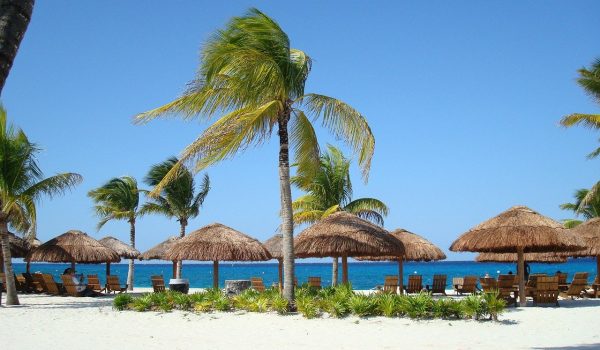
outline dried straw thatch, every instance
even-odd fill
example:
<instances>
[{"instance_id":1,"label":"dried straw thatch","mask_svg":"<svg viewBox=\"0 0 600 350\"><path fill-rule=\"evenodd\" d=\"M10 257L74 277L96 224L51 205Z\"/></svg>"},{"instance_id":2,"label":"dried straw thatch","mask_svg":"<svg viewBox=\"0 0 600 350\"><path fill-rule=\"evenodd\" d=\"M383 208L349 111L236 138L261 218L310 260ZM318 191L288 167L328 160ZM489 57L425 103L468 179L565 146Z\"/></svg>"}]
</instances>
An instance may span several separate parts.
<instances>
[{"instance_id":1,"label":"dried straw thatch","mask_svg":"<svg viewBox=\"0 0 600 350\"><path fill-rule=\"evenodd\" d=\"M403 229L397 229L389 233L390 235L401 242L406 252L400 257L405 261L434 261L446 259L446 256L442 250L423 237ZM358 257L357 260L384 261L397 261L400 256L370 256L366 257Z\"/></svg>"},{"instance_id":2,"label":"dried straw thatch","mask_svg":"<svg viewBox=\"0 0 600 350\"><path fill-rule=\"evenodd\" d=\"M269 252L274 259L283 259L282 246L282 242L283 238L282 234L277 234L272 237L263 243L264 246Z\"/></svg>"},{"instance_id":3,"label":"dried straw thatch","mask_svg":"<svg viewBox=\"0 0 600 350\"><path fill-rule=\"evenodd\" d=\"M524 253L524 259L526 262L547 263L563 263L567 262L567 257L563 255L552 253ZM518 257L517 253L480 253L475 259L475 261L480 262L518 262Z\"/></svg>"},{"instance_id":4,"label":"dried straw thatch","mask_svg":"<svg viewBox=\"0 0 600 350\"><path fill-rule=\"evenodd\" d=\"M27 241L27 240L17 236L9 231L8 233L10 246L11 258L22 258L26 256L29 252L31 248ZM0 250L0 257L2 254Z\"/></svg>"},{"instance_id":5,"label":"dried straw thatch","mask_svg":"<svg viewBox=\"0 0 600 350\"><path fill-rule=\"evenodd\" d=\"M585 249L575 252L569 253L570 256L583 257L600 256L600 218L593 218L589 220L582 223L569 231L578 236L582 238L584 242Z\"/></svg>"},{"instance_id":6,"label":"dried straw thatch","mask_svg":"<svg viewBox=\"0 0 600 350\"><path fill-rule=\"evenodd\" d=\"M129 245L111 236L107 236L99 240L102 245L113 250L122 258L134 259L138 257L140 253L137 249L133 248Z\"/></svg>"},{"instance_id":7,"label":"dried straw thatch","mask_svg":"<svg viewBox=\"0 0 600 350\"><path fill-rule=\"evenodd\" d=\"M583 246L583 242L580 238L564 229L561 224L524 206L516 206L476 226L462 235L451 245L450 250L455 251L494 252L505 253L516 252L519 248L526 252L563 252L580 250Z\"/></svg>"},{"instance_id":8,"label":"dried straw thatch","mask_svg":"<svg viewBox=\"0 0 600 350\"><path fill-rule=\"evenodd\" d=\"M179 237L173 236L151 248L138 256L138 260L171 260L165 257L168 250L172 248L175 243L181 238Z\"/></svg>"},{"instance_id":9,"label":"dried straw thatch","mask_svg":"<svg viewBox=\"0 0 600 350\"><path fill-rule=\"evenodd\" d=\"M104 246L83 232L76 230L71 230L50 240L41 245L29 254L25 260L32 261L58 262L77 263L92 263L119 262L120 258L116 252Z\"/></svg>"}]
</instances>

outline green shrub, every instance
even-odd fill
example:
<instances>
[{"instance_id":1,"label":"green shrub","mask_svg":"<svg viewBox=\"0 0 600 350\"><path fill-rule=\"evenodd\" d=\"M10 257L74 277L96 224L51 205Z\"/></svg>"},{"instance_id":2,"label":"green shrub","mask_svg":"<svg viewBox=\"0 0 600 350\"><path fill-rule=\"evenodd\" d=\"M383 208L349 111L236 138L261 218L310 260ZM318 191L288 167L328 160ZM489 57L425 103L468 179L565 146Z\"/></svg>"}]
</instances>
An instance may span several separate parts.
<instances>
[{"instance_id":1,"label":"green shrub","mask_svg":"<svg viewBox=\"0 0 600 350\"><path fill-rule=\"evenodd\" d=\"M462 314L461 304L459 301L451 299L440 299L436 301L434 299L432 306L432 313L433 317L438 318L446 319L455 318L462 318Z\"/></svg>"},{"instance_id":2,"label":"green shrub","mask_svg":"<svg viewBox=\"0 0 600 350\"><path fill-rule=\"evenodd\" d=\"M377 306L378 313L384 316L388 317L392 317L397 316L398 312L398 296L391 294L382 294L376 296L375 299Z\"/></svg>"},{"instance_id":3,"label":"green shrub","mask_svg":"<svg viewBox=\"0 0 600 350\"><path fill-rule=\"evenodd\" d=\"M222 311L227 311L231 309L231 302L229 298L224 295L221 296L221 297L213 301L213 305L215 310Z\"/></svg>"},{"instance_id":4,"label":"green shrub","mask_svg":"<svg viewBox=\"0 0 600 350\"><path fill-rule=\"evenodd\" d=\"M172 302L175 308L182 310L186 310L190 309L193 303L192 300L191 296L186 294L180 293L176 293L172 294Z\"/></svg>"},{"instance_id":5,"label":"green shrub","mask_svg":"<svg viewBox=\"0 0 600 350\"><path fill-rule=\"evenodd\" d=\"M207 312L211 311L213 306L213 302L209 300L203 300L194 303L194 310L198 312Z\"/></svg>"},{"instance_id":6,"label":"green shrub","mask_svg":"<svg viewBox=\"0 0 600 350\"><path fill-rule=\"evenodd\" d=\"M146 294L142 296L133 299L131 304L131 308L134 310L139 312L151 310L154 305L152 299L152 294L155 294L153 293L149 294Z\"/></svg>"},{"instance_id":7,"label":"green shrub","mask_svg":"<svg viewBox=\"0 0 600 350\"><path fill-rule=\"evenodd\" d=\"M296 298L296 302L297 310L306 318L310 319L319 316L320 312L319 308L318 308L314 298L307 295L303 295Z\"/></svg>"},{"instance_id":8,"label":"green shrub","mask_svg":"<svg viewBox=\"0 0 600 350\"><path fill-rule=\"evenodd\" d=\"M332 316L338 318L344 317L348 314L350 310L348 304L348 299L335 293L329 295L320 301L320 307L326 312Z\"/></svg>"},{"instance_id":9,"label":"green shrub","mask_svg":"<svg viewBox=\"0 0 600 350\"><path fill-rule=\"evenodd\" d=\"M279 314L284 315L282 314L287 314L288 310L288 303L287 299L286 299L278 293L277 294L277 295L273 297L270 301L271 305L271 309Z\"/></svg>"},{"instance_id":10,"label":"green shrub","mask_svg":"<svg viewBox=\"0 0 600 350\"><path fill-rule=\"evenodd\" d=\"M355 315L359 317L365 317L375 315L377 314L377 306L373 298L369 297L370 296L357 294L352 296L348 300L348 307L351 312Z\"/></svg>"},{"instance_id":11,"label":"green shrub","mask_svg":"<svg viewBox=\"0 0 600 350\"><path fill-rule=\"evenodd\" d=\"M258 295L254 300L254 308L256 312L258 312L262 313L268 311L269 306L270 302L269 298L265 295Z\"/></svg>"},{"instance_id":12,"label":"green shrub","mask_svg":"<svg viewBox=\"0 0 600 350\"><path fill-rule=\"evenodd\" d=\"M488 292L483 294L483 307L486 314L488 314L493 321L498 321L498 315L502 314L505 310L506 306L506 301L500 298L498 291Z\"/></svg>"},{"instance_id":13,"label":"green shrub","mask_svg":"<svg viewBox=\"0 0 600 350\"><path fill-rule=\"evenodd\" d=\"M113 300L113 308L119 311L125 310L129 308L129 304L131 304L133 300L133 297L129 294L118 294Z\"/></svg>"},{"instance_id":14,"label":"green shrub","mask_svg":"<svg viewBox=\"0 0 600 350\"><path fill-rule=\"evenodd\" d=\"M462 310L463 314L467 317L475 319L478 319L485 313L482 297L478 295L468 295L465 299L461 300Z\"/></svg>"},{"instance_id":15,"label":"green shrub","mask_svg":"<svg viewBox=\"0 0 600 350\"><path fill-rule=\"evenodd\" d=\"M190 301L192 305L198 302L202 302L202 301L206 300L206 293L204 292L197 292L190 295L189 296Z\"/></svg>"},{"instance_id":16,"label":"green shrub","mask_svg":"<svg viewBox=\"0 0 600 350\"><path fill-rule=\"evenodd\" d=\"M414 296L403 296L399 298L399 313L406 315L411 318L416 319L426 318L430 317L433 307L433 300L430 294L422 292Z\"/></svg>"}]
</instances>

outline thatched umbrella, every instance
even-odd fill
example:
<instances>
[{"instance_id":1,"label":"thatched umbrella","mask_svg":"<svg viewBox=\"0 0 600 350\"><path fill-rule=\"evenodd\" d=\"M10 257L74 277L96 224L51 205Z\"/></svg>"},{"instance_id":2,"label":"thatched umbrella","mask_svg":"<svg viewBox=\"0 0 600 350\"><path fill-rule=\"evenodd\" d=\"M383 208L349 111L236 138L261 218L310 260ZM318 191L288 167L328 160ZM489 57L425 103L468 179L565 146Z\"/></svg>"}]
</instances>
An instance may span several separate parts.
<instances>
[{"instance_id":1,"label":"thatched umbrella","mask_svg":"<svg viewBox=\"0 0 600 350\"><path fill-rule=\"evenodd\" d=\"M563 252L579 250L583 248L583 242L580 238L564 229L561 224L524 206L516 206L476 226L462 235L451 245L450 250L455 251L517 253L519 286L519 301L522 306L526 305L524 273L524 252Z\"/></svg>"},{"instance_id":2,"label":"thatched umbrella","mask_svg":"<svg viewBox=\"0 0 600 350\"><path fill-rule=\"evenodd\" d=\"M218 261L263 261L270 260L271 256L266 248L257 240L227 226L218 223L214 223L203 227L191 233L176 243L167 251L166 256L169 260L184 260L213 261L213 287L218 289Z\"/></svg>"},{"instance_id":3,"label":"thatched umbrella","mask_svg":"<svg viewBox=\"0 0 600 350\"><path fill-rule=\"evenodd\" d=\"M389 233L392 237L400 241L404 247L405 253L397 256L378 256L360 257L356 259L361 260L384 261L398 261L398 274L400 291L402 292L403 288L403 261L434 261L446 259L446 256L442 250L423 237L403 229L397 229Z\"/></svg>"},{"instance_id":4,"label":"thatched umbrella","mask_svg":"<svg viewBox=\"0 0 600 350\"><path fill-rule=\"evenodd\" d=\"M99 242L85 233L77 230L71 230L46 242L28 254L26 258L27 261L37 261L71 263L71 268L75 270L75 263L92 263L119 262L120 258L116 252L104 246Z\"/></svg>"},{"instance_id":5,"label":"thatched umbrella","mask_svg":"<svg viewBox=\"0 0 600 350\"><path fill-rule=\"evenodd\" d=\"M140 260L164 260L171 261L166 257L166 253L181 237L171 236L166 240L153 247L147 251L139 255L138 258ZM172 260L173 266L172 275L174 279L176 275L177 264L177 260Z\"/></svg>"},{"instance_id":6,"label":"thatched umbrella","mask_svg":"<svg viewBox=\"0 0 600 350\"><path fill-rule=\"evenodd\" d=\"M600 218L593 218L582 223L569 231L577 235L583 239L584 243L585 249L575 252L570 253L569 256L578 257L596 257L597 269L597 274L600 274Z\"/></svg>"},{"instance_id":7,"label":"thatched umbrella","mask_svg":"<svg viewBox=\"0 0 600 350\"><path fill-rule=\"evenodd\" d=\"M400 242L392 238L386 230L368 221L362 219L355 215L344 212L337 212L314 224L300 233L295 240L295 253L297 257L342 257L342 283L348 283L347 257L373 256L396 256L404 254L404 248Z\"/></svg>"},{"instance_id":8,"label":"thatched umbrella","mask_svg":"<svg viewBox=\"0 0 600 350\"><path fill-rule=\"evenodd\" d=\"M263 243L264 246L269 252L272 257L273 258L278 260L278 272L279 288L281 289L283 285L282 283L283 279L282 268L283 259L282 246L282 234L277 234L272 237Z\"/></svg>"},{"instance_id":9,"label":"thatched umbrella","mask_svg":"<svg viewBox=\"0 0 600 350\"><path fill-rule=\"evenodd\" d=\"M524 253L524 262L547 263L563 263L567 262L567 256L565 255L553 253ZM476 256L475 261L478 262L503 262L514 263L518 261L518 255L515 253L481 253Z\"/></svg>"},{"instance_id":10,"label":"thatched umbrella","mask_svg":"<svg viewBox=\"0 0 600 350\"><path fill-rule=\"evenodd\" d=\"M111 236L106 236L98 241L104 246L111 249L117 253L121 258L133 259L137 258L140 254L140 252L134 248L127 244ZM110 262L106 262L106 276L110 275Z\"/></svg>"}]
</instances>

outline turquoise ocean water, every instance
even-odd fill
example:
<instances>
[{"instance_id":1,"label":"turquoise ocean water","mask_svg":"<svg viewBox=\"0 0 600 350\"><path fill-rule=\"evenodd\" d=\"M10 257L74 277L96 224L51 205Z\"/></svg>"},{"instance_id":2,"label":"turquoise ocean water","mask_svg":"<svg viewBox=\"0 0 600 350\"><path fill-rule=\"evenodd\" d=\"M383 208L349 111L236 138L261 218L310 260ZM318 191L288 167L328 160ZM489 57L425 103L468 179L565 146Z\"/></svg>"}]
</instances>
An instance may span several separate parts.
<instances>
[{"instance_id":1,"label":"turquoise ocean water","mask_svg":"<svg viewBox=\"0 0 600 350\"><path fill-rule=\"evenodd\" d=\"M405 282L408 274L416 273L423 275L423 284L430 284L434 274L446 274L448 278L448 285L450 289L452 277L471 275L483 276L487 273L494 277L501 273L516 272L516 265L508 263L478 263L471 261L444 261L440 262L408 262L404 264ZM351 262L349 266L349 277L354 289L370 289L383 283L384 276L397 274L398 268L397 263L377 262ZM277 263L235 263L221 262L219 271L220 285L227 279L248 279L252 277L262 277L267 286L277 281L278 275ZM575 272L588 272L590 282L594 279L596 272L596 264L594 259L573 259L566 263L560 264L530 264L532 273L545 273L552 274L559 270L568 273L570 280ZM135 264L135 287L151 287L150 275L162 274L166 280L172 277L172 264ZM189 278L191 288L202 288L212 286L212 264L184 264L182 273L184 278ZM296 263L296 274L300 283L304 283L309 276L321 276L323 285L330 285L332 271L330 263ZM59 276L69 264L32 263L31 268L32 273L38 271L54 274L56 281L60 280ZM105 264L94 265L78 264L76 268L78 273L89 274L98 274L103 283L105 280ZM128 266L122 263L111 265L111 273L119 275L122 285L126 280ZM25 272L25 263L14 263L15 273ZM340 281L341 279L341 263L340 265Z\"/></svg>"}]
</instances>

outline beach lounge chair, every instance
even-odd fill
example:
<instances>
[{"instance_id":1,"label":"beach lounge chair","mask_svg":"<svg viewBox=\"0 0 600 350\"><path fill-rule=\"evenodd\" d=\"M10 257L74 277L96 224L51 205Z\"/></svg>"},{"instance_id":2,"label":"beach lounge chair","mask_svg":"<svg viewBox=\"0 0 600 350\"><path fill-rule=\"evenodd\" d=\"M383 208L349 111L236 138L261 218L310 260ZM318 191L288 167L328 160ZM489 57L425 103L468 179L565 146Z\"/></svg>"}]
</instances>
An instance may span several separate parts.
<instances>
[{"instance_id":1,"label":"beach lounge chair","mask_svg":"<svg viewBox=\"0 0 600 350\"><path fill-rule=\"evenodd\" d=\"M107 281L106 292L109 293L121 293L126 292L127 288L127 284L125 287L121 287L119 279L117 275L108 275L107 277Z\"/></svg>"},{"instance_id":2,"label":"beach lounge chair","mask_svg":"<svg viewBox=\"0 0 600 350\"><path fill-rule=\"evenodd\" d=\"M462 285L455 286L455 288L456 292L460 295L467 294L473 294L477 292L477 276L465 276Z\"/></svg>"},{"instance_id":3,"label":"beach lounge chair","mask_svg":"<svg viewBox=\"0 0 600 350\"><path fill-rule=\"evenodd\" d=\"M165 290L165 284L164 279L162 275L152 275L151 277L151 281L154 293L158 293L166 291Z\"/></svg>"},{"instance_id":4,"label":"beach lounge chair","mask_svg":"<svg viewBox=\"0 0 600 350\"><path fill-rule=\"evenodd\" d=\"M250 279L251 283L251 288L259 292L264 292L266 288L264 284L263 279L259 277L253 277Z\"/></svg>"},{"instance_id":5,"label":"beach lounge chair","mask_svg":"<svg viewBox=\"0 0 600 350\"><path fill-rule=\"evenodd\" d=\"M489 277L485 277L478 279L480 280L480 284L483 291L484 292L490 292L493 290L497 290L498 288L497 282L495 278Z\"/></svg>"},{"instance_id":6,"label":"beach lounge chair","mask_svg":"<svg viewBox=\"0 0 600 350\"><path fill-rule=\"evenodd\" d=\"M536 281L536 287L533 293L533 301L534 305L543 304L553 304L559 307L558 300L559 293L558 282L558 276L554 276L550 277L546 276L537 276Z\"/></svg>"},{"instance_id":7,"label":"beach lounge chair","mask_svg":"<svg viewBox=\"0 0 600 350\"><path fill-rule=\"evenodd\" d=\"M568 275L567 273L556 273L556 275L555 275L558 279L559 290L566 290L568 287L567 279Z\"/></svg>"},{"instance_id":8,"label":"beach lounge chair","mask_svg":"<svg viewBox=\"0 0 600 350\"><path fill-rule=\"evenodd\" d=\"M398 281L398 276L390 275L389 276L385 276L384 280L384 284L380 291L382 293L396 294L398 289L399 284Z\"/></svg>"},{"instance_id":9,"label":"beach lounge chair","mask_svg":"<svg viewBox=\"0 0 600 350\"><path fill-rule=\"evenodd\" d=\"M507 305L514 305L516 306L518 287L515 287L516 280L515 275L510 275L499 275L497 283L498 289L499 297L503 299L507 302Z\"/></svg>"},{"instance_id":10,"label":"beach lounge chair","mask_svg":"<svg viewBox=\"0 0 600 350\"><path fill-rule=\"evenodd\" d=\"M452 284L456 295L457 293L458 295L458 288L463 285L464 281L464 278L462 277L454 277L452 280Z\"/></svg>"},{"instance_id":11,"label":"beach lounge chair","mask_svg":"<svg viewBox=\"0 0 600 350\"><path fill-rule=\"evenodd\" d=\"M308 277L308 286L311 287L319 289L321 288L321 277Z\"/></svg>"},{"instance_id":12,"label":"beach lounge chair","mask_svg":"<svg viewBox=\"0 0 600 350\"><path fill-rule=\"evenodd\" d=\"M63 288L62 284L58 283L55 282L53 276L50 274L42 274L42 278L46 289L46 293L53 295L59 295L63 294Z\"/></svg>"},{"instance_id":13,"label":"beach lounge chair","mask_svg":"<svg viewBox=\"0 0 600 350\"><path fill-rule=\"evenodd\" d=\"M74 297L79 297L83 296L83 293L77 291L76 286L71 275L61 275L61 279L64 287L67 294Z\"/></svg>"},{"instance_id":14,"label":"beach lounge chair","mask_svg":"<svg viewBox=\"0 0 600 350\"><path fill-rule=\"evenodd\" d=\"M33 276L29 273L25 272L20 275L24 278L26 282L25 282L29 290L34 293L39 293L43 292L43 288L42 287L39 283L34 280Z\"/></svg>"},{"instance_id":15,"label":"beach lounge chair","mask_svg":"<svg viewBox=\"0 0 600 350\"><path fill-rule=\"evenodd\" d=\"M40 273L34 273L32 276L33 279L35 284L37 285L41 293L48 293L48 290L43 279L43 275Z\"/></svg>"},{"instance_id":16,"label":"beach lounge chair","mask_svg":"<svg viewBox=\"0 0 600 350\"><path fill-rule=\"evenodd\" d=\"M431 289L431 294L441 294L446 295L446 287L447 275L443 274L435 274L433 277L433 281Z\"/></svg>"},{"instance_id":17,"label":"beach lounge chair","mask_svg":"<svg viewBox=\"0 0 600 350\"><path fill-rule=\"evenodd\" d=\"M573 280L569 285L566 291L561 292L559 295L566 298L569 297L572 299L576 298L581 298L585 292L587 285L587 281L588 273L576 273Z\"/></svg>"},{"instance_id":18,"label":"beach lounge chair","mask_svg":"<svg viewBox=\"0 0 600 350\"><path fill-rule=\"evenodd\" d=\"M87 284L87 288L95 292L96 292L100 293L106 289L102 287L99 278L97 274L91 274L87 275L87 277L88 282Z\"/></svg>"},{"instance_id":19,"label":"beach lounge chair","mask_svg":"<svg viewBox=\"0 0 600 350\"><path fill-rule=\"evenodd\" d=\"M409 275L408 282L405 288L406 293L409 294L419 293L423 290L422 281L422 276L420 275Z\"/></svg>"},{"instance_id":20,"label":"beach lounge chair","mask_svg":"<svg viewBox=\"0 0 600 350\"><path fill-rule=\"evenodd\" d=\"M22 274L18 274L20 275L15 275L15 280L17 291L19 291L25 293L30 293L33 291L32 288Z\"/></svg>"},{"instance_id":21,"label":"beach lounge chair","mask_svg":"<svg viewBox=\"0 0 600 350\"><path fill-rule=\"evenodd\" d=\"M600 274L597 274L595 278L595 279L590 287L592 288L592 292L591 296L595 298L598 298L600 295Z\"/></svg>"}]
</instances>

